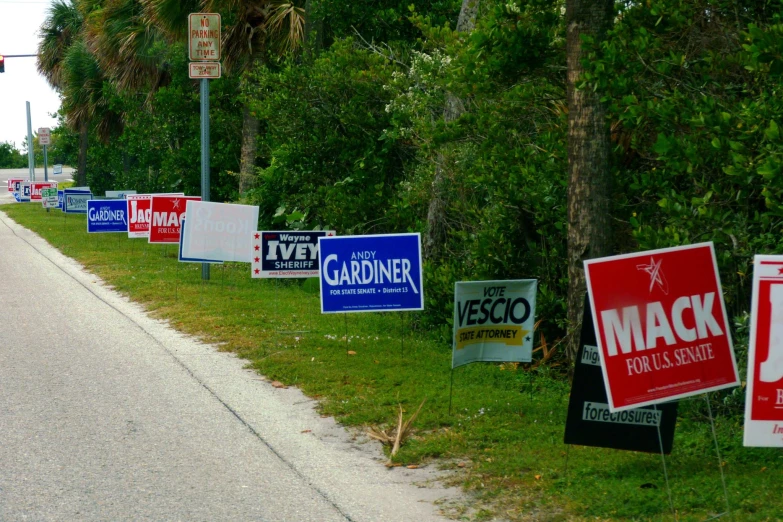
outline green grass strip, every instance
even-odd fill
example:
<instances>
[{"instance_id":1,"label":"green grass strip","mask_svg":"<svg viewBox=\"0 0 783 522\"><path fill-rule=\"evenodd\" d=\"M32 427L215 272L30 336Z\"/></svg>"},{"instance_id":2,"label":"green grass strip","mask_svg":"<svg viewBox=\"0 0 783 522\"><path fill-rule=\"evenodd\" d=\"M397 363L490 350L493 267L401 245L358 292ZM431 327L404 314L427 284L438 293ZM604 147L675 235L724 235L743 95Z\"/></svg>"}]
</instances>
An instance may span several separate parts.
<instances>
[{"instance_id":1,"label":"green grass strip","mask_svg":"<svg viewBox=\"0 0 783 522\"><path fill-rule=\"evenodd\" d=\"M85 266L119 292L144 305L154 317L170 321L171 326L236 353L267 378L296 386L319 401L321 413L336 417L342 424L362 430L371 425L386 429L394 426L399 404L409 417L425 398L426 402L414 425L414 433L393 460L400 465L436 465L446 470L447 482L461 486L470 492L470 505L449 506L448 513L462 520L481 520L499 517L511 520L671 520L660 456L587 447L568 447L562 443L569 389L567 379L545 367L531 372L515 365L474 364L455 370L452 415L448 415L451 347L428 332L410 331L417 313L320 314L317 280L251 280L249 264L233 263L212 267L210 281L201 281L201 265L177 262L175 246L148 245L143 239L129 239L121 234L86 234L85 216L45 211L36 204L3 205L3 212ZM742 448L742 419L718 417L716 425L734 520L779 520L783 511L783 451ZM703 520L724 510L725 501L708 420L688 413L678 423L673 454L666 458L678 520Z\"/></svg>"}]
</instances>

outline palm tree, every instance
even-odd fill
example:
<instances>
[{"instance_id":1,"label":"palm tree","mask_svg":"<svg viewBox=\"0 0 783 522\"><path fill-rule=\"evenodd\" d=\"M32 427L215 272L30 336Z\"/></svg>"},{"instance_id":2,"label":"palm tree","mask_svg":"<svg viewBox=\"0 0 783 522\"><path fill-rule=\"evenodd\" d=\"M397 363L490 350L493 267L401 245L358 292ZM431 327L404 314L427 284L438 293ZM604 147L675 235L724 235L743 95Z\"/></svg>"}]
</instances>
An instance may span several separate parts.
<instances>
[{"instance_id":1,"label":"palm tree","mask_svg":"<svg viewBox=\"0 0 783 522\"><path fill-rule=\"evenodd\" d=\"M163 56L165 49L164 33L144 15L144 5L138 0L81 0L81 7L85 15L84 34L89 47L109 79L119 91L133 91L146 90L153 92L168 80L168 75L163 64Z\"/></svg>"},{"instance_id":2,"label":"palm tree","mask_svg":"<svg viewBox=\"0 0 783 522\"><path fill-rule=\"evenodd\" d=\"M145 16L161 29L176 38L186 39L187 17L189 13L202 11L220 13L222 18L222 62L227 73L235 72L241 74L259 67L269 53L281 53L298 50L304 38L304 10L288 0L140 0L145 8ZM252 185L257 149L257 137L259 130L259 122L246 105L243 109L243 123L239 189L240 194L244 194Z\"/></svg>"},{"instance_id":3,"label":"palm tree","mask_svg":"<svg viewBox=\"0 0 783 522\"><path fill-rule=\"evenodd\" d=\"M83 38L84 18L75 3L64 0L57 0L50 8L47 16L41 28L37 62L37 69L61 95L63 99L63 108L67 124L79 134L79 148L76 181L77 185L86 185L86 157L88 137L89 109L79 103L84 100L68 82L75 78L73 67L83 67L86 58L81 54L85 49ZM71 99L70 94L76 92L77 99Z\"/></svg>"},{"instance_id":4,"label":"palm tree","mask_svg":"<svg viewBox=\"0 0 783 522\"><path fill-rule=\"evenodd\" d=\"M88 137L91 124L95 121L98 135L105 139L119 124L119 116L109 109L104 93L105 75L95 55L90 49L86 40L86 25L82 10L87 4L74 1L58 0L52 5L41 29L37 67L47 80L61 95L66 124L79 134L79 148L76 181L77 185L86 185L86 170Z\"/></svg>"}]
</instances>

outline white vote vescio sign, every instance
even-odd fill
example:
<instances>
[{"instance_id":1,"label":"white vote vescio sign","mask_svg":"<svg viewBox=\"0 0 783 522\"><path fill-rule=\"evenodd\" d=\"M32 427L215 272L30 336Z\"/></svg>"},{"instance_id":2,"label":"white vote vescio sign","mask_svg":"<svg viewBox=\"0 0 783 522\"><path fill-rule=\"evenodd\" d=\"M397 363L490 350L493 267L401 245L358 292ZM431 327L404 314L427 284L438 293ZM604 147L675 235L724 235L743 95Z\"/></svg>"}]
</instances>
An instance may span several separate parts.
<instances>
[{"instance_id":1,"label":"white vote vescio sign","mask_svg":"<svg viewBox=\"0 0 783 522\"><path fill-rule=\"evenodd\" d=\"M452 368L478 361L505 362L528 362L532 361L533 329L534 329L537 280L512 280L465 282L455 282L454 324Z\"/></svg>"}]
</instances>

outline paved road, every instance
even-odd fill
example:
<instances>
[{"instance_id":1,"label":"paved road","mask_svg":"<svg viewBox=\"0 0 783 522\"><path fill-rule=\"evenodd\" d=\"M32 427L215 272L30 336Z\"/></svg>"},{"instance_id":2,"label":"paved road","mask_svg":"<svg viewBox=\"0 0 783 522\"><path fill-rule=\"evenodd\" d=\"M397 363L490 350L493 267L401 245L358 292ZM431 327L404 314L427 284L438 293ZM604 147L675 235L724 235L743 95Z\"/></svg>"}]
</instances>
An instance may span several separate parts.
<instances>
[{"instance_id":1,"label":"paved road","mask_svg":"<svg viewBox=\"0 0 783 522\"><path fill-rule=\"evenodd\" d=\"M0 169L0 191L6 187L7 180L12 177L21 177L27 179L29 178L29 170L26 168L22 169ZM68 167L63 167L63 174L53 175L53 168L48 168L48 178L50 181L54 180L60 182L71 180L75 172L74 168ZM44 171L42 167L35 168L35 177L36 181L44 181Z\"/></svg>"},{"instance_id":2,"label":"paved road","mask_svg":"<svg viewBox=\"0 0 783 522\"><path fill-rule=\"evenodd\" d=\"M455 492L414 486L411 481L432 478L430 470L385 469L377 446L352 442L347 433L330 419L320 419L312 402L295 389L276 389L245 367L242 361L174 332L104 286L74 263L4 215L0 206L0 495L0 520L71 521L145 520L222 521L413 521L442 520L431 501Z\"/></svg>"}]
</instances>

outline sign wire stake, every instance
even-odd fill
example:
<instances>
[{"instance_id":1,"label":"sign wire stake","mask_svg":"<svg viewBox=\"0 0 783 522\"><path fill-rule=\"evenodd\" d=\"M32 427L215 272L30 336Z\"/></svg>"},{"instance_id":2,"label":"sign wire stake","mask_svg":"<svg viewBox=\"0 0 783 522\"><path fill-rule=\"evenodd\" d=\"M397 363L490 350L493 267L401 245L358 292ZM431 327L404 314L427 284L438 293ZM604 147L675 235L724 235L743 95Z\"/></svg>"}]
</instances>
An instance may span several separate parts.
<instances>
[{"instance_id":1,"label":"sign wire stake","mask_svg":"<svg viewBox=\"0 0 783 522\"><path fill-rule=\"evenodd\" d=\"M453 414L452 413L452 402L453 394L454 372L454 368L452 367L450 374L450 383L449 404L449 415Z\"/></svg>"},{"instance_id":2,"label":"sign wire stake","mask_svg":"<svg viewBox=\"0 0 783 522\"><path fill-rule=\"evenodd\" d=\"M709 393L705 393L705 399L707 403L708 411L713 439L718 460L718 468L719 468L726 506L726 512L727 514L731 512L728 496L728 494L722 460L717 439L714 420L709 399Z\"/></svg>"},{"instance_id":3,"label":"sign wire stake","mask_svg":"<svg viewBox=\"0 0 783 522\"><path fill-rule=\"evenodd\" d=\"M668 475L663 444L661 432L660 427L660 421L657 424L657 431L663 467L665 482L670 508L675 521L677 517L673 502L672 495ZM656 412L658 411L657 404L653 406ZM661 412L661 419L663 414Z\"/></svg>"},{"instance_id":4,"label":"sign wire stake","mask_svg":"<svg viewBox=\"0 0 783 522\"><path fill-rule=\"evenodd\" d=\"M566 482L566 486L567 488L570 484L568 480L569 462L569 457L571 444L567 444L566 447L565 464L564 473L564 477Z\"/></svg>"},{"instance_id":5,"label":"sign wire stake","mask_svg":"<svg viewBox=\"0 0 783 522\"><path fill-rule=\"evenodd\" d=\"M345 332L346 348L348 345L348 320L347 322L348 314L344 312L343 316L344 316Z\"/></svg>"},{"instance_id":6,"label":"sign wire stake","mask_svg":"<svg viewBox=\"0 0 783 522\"><path fill-rule=\"evenodd\" d=\"M178 260L177 265L175 279L175 301L178 301L178 288L179 276L180 264L181 264Z\"/></svg>"},{"instance_id":7,"label":"sign wire stake","mask_svg":"<svg viewBox=\"0 0 783 522\"><path fill-rule=\"evenodd\" d=\"M405 328L405 321L404 323L405 316L405 312L401 312L400 317L401 315L401 357L405 358L404 357L404 348Z\"/></svg>"}]
</instances>

